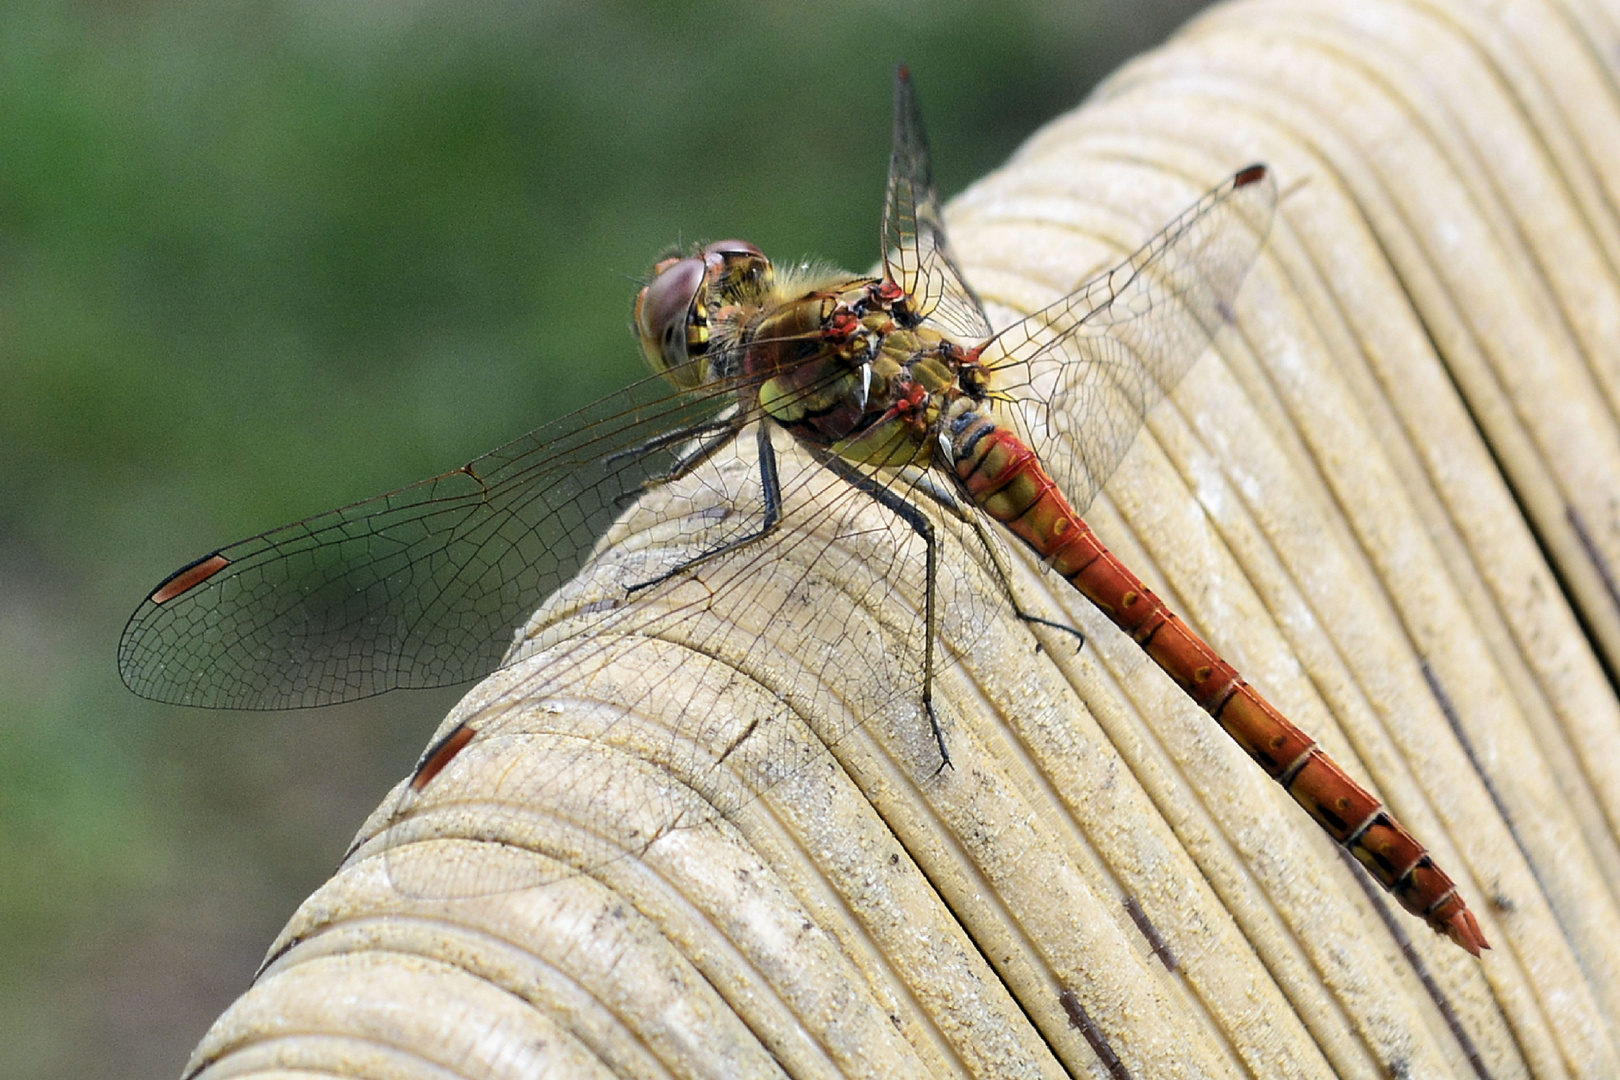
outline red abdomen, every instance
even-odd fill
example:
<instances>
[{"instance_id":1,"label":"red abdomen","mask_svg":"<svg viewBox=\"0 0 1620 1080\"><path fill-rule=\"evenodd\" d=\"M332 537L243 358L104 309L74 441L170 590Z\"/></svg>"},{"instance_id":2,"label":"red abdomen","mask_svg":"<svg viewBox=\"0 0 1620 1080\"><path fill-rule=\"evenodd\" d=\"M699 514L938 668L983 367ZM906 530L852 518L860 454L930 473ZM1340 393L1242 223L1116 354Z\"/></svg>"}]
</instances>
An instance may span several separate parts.
<instances>
[{"instance_id":1,"label":"red abdomen","mask_svg":"<svg viewBox=\"0 0 1620 1080\"><path fill-rule=\"evenodd\" d=\"M951 443L956 474L975 503L1019 537L1129 636L1339 843L1347 847L1378 881L1409 911L1475 955L1489 945L1451 879L1435 864L1421 844L1305 734L1269 703L1107 549L1074 510L1032 452L1017 436L974 412L953 421Z\"/></svg>"}]
</instances>

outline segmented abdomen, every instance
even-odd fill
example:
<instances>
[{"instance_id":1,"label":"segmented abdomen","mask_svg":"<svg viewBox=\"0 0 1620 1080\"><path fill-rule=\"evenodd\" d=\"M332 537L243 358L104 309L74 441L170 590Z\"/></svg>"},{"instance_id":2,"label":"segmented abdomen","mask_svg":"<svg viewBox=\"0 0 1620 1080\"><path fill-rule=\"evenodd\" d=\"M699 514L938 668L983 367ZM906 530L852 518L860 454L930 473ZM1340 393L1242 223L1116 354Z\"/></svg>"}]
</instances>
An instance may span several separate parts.
<instances>
[{"instance_id":1,"label":"segmented abdomen","mask_svg":"<svg viewBox=\"0 0 1620 1080\"><path fill-rule=\"evenodd\" d=\"M953 422L951 440L955 471L974 501L988 514L1004 524L1127 634L1338 842L1346 847L1403 906L1474 955L1489 946L1453 882L1434 862L1421 844L1305 734L1269 703L1107 549L1072 508L1029 448L1015 435L979 414L968 413Z\"/></svg>"}]
</instances>

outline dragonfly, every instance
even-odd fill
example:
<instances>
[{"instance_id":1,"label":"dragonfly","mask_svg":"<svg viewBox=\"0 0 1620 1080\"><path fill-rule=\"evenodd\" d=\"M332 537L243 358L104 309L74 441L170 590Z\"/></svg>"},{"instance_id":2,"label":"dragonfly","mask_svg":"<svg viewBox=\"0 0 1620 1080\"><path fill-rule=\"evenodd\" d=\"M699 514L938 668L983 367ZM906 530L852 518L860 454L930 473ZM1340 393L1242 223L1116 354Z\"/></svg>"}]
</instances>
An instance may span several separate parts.
<instances>
[{"instance_id":1,"label":"dragonfly","mask_svg":"<svg viewBox=\"0 0 1620 1080\"><path fill-rule=\"evenodd\" d=\"M996 331L948 244L922 118L907 69L896 73L894 142L881 228L881 272L863 276L809 263L778 267L747 241L723 240L663 258L635 299L634 324L651 376L443 475L210 551L164 579L133 612L119 644L120 675L137 695L215 709L315 707L401 688L451 685L494 673L546 707L519 724L499 704L473 702L416 765L391 819L390 877L409 894L471 895L540 882L548 871L496 870L402 856L415 841L451 835L431 811L467 805L444 779L477 755L543 749L545 765L483 798L484 811L554 802L581 837L555 857L588 868L595 849L626 850L608 822L642 846L711 814L727 814L801 769L874 712L925 719L943 769L950 746L932 697L939 642L950 623L960 651L971 651L986 603L1006 603L1025 618L990 523L1019 540L1133 640L1410 913L1475 956L1490 946L1454 882L1391 813L1229 665L1101 542L1079 515L1119 464L1152 406L1175 385L1234 315L1234 300L1270 229L1278 195L1268 166L1250 164L1204 195L1128 258L1032 315ZM779 678L780 711L835 714L809 739L768 705L736 717L720 706L737 679L736 620L746 625L810 627L806 645L780 645L764 631L743 656L767 669L797 663L839 687L843 719L831 698L796 703ZM880 596L868 613L817 602L835 577L838 544L853 545L875 591L909 581L922 596L921 613ZM1001 599L986 602L940 554L950 522L988 558ZM702 798L629 792L627 753L677 772ZM654 701L675 717L653 745L623 718ZM608 708L572 709L592 694Z\"/></svg>"}]
</instances>

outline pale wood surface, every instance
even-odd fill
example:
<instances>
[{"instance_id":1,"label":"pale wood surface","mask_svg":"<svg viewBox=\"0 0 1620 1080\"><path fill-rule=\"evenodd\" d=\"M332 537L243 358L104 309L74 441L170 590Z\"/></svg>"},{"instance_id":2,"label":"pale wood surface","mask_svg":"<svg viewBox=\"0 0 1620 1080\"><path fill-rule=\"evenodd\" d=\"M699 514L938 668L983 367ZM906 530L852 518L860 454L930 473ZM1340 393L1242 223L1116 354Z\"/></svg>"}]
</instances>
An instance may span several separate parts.
<instances>
[{"instance_id":1,"label":"pale wood surface","mask_svg":"<svg viewBox=\"0 0 1620 1080\"><path fill-rule=\"evenodd\" d=\"M1397 909L1128 640L1020 557L1016 571L1029 604L1084 629L1087 647L1026 627L992 599L970 655L944 666L938 694L955 767L935 775L914 716L879 718L721 823L673 831L638 858L531 889L455 901L404 898L371 844L295 915L260 978L197 1048L201 1076L1110 1076L1062 1001L1072 994L1129 1077L1620 1076L1620 710L1603 666L1620 667L1620 608L1601 567L1620 567L1620 11L1594 3L1394 3L1381 0L1261 0L1218 8L1118 75L951 205L948 219L968 276L1003 321L1069 290L1243 163L1269 161L1284 192L1276 228L1237 305L1237 320L1149 424L1088 518L1099 533L1252 681L1385 800L1459 882L1494 948L1477 962ZM728 716L775 716L794 681L818 677L831 623L888 618L893 635L921 600L902 585L870 579L857 551L803 619L751 626L744 611L706 640L716 663L744 672L715 691ZM494 708L521 730L523 664L478 687L461 708ZM397 858L527 858L522 852L445 840ZM505 759L494 739L476 764L494 789L546 761ZM692 681L717 673L646 648L621 659L624 681L663 661ZM962 587L994 590L968 550L952 539ZM1126 907L1136 904L1177 963L1168 971ZM629 790L665 791L651 769L616 779ZM803 698L859 711L860 693ZM615 544L650 543L627 524Z\"/></svg>"}]
</instances>

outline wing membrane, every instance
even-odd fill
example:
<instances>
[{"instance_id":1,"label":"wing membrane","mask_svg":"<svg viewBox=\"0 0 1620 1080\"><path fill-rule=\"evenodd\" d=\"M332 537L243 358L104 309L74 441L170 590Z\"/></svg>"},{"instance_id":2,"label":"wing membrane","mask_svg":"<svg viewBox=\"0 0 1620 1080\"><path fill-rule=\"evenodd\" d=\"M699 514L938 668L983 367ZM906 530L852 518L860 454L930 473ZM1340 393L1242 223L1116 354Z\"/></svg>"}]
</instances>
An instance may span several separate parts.
<instances>
[{"instance_id":1,"label":"wing membrane","mask_svg":"<svg viewBox=\"0 0 1620 1080\"><path fill-rule=\"evenodd\" d=\"M859 724L875 722L918 776L939 768L939 759L922 699L926 558L919 534L785 436L778 439L783 521L767 542L741 546L627 598L625 587L689 559L706 538L689 530L712 517L732 515L757 523L762 496L757 443L750 431L684 477L650 492L618 521L582 571L540 607L506 669L465 699L454 718L474 733L431 762L432 783L404 788L383 846L391 882L406 895L433 898L478 896L535 886L642 851L673 830L732 815L765 790L801 774ZM989 619L973 550L956 548L940 564L941 640L966 653ZM477 855L454 849L421 859L415 848L441 837L463 840L468 820L478 821ZM901 498L922 503L915 476L889 470L878 480ZM961 543L965 529L944 526L941 542ZM550 858L485 857L534 850Z\"/></svg>"},{"instance_id":2,"label":"wing membrane","mask_svg":"<svg viewBox=\"0 0 1620 1080\"><path fill-rule=\"evenodd\" d=\"M974 342L987 338L991 329L978 299L964 281L950 250L931 172L931 160L923 122L907 69L903 65L896 72L894 138L883 221L884 264L886 277L907 292L914 317L928 320L960 340Z\"/></svg>"},{"instance_id":3,"label":"wing membrane","mask_svg":"<svg viewBox=\"0 0 1620 1080\"><path fill-rule=\"evenodd\" d=\"M134 612L120 640L119 665L126 684L138 694L161 701L217 708L268 709L315 706L361 698L396 688L450 685L484 675L498 664L515 627L578 568L586 550L627 501L675 461L685 442L666 433L700 429L735 400L735 386L716 385L693 395L669 397L665 380L654 376L440 476L243 540L206 557L161 586Z\"/></svg>"},{"instance_id":4,"label":"wing membrane","mask_svg":"<svg viewBox=\"0 0 1620 1080\"><path fill-rule=\"evenodd\" d=\"M1267 167L1255 165L1242 170L1203 197L1119 265L997 335L981 349L981 361L995 373L994 386L1014 396L1014 408L1027 435L1076 508L1083 511L1120 462L1150 409L1185 375L1219 329L1233 319L1232 304L1269 231L1276 204L1276 187Z\"/></svg>"}]
</instances>

